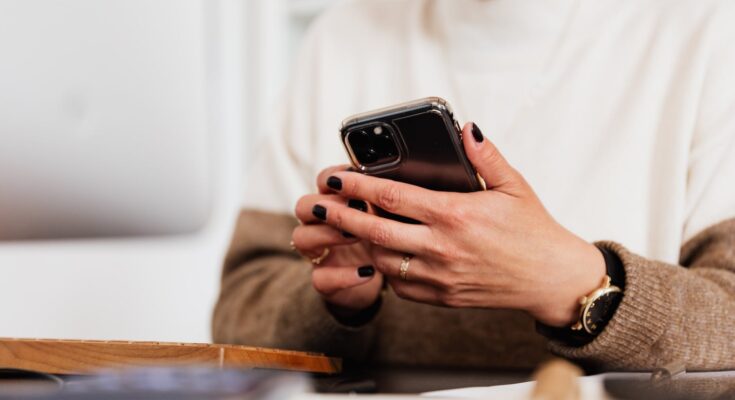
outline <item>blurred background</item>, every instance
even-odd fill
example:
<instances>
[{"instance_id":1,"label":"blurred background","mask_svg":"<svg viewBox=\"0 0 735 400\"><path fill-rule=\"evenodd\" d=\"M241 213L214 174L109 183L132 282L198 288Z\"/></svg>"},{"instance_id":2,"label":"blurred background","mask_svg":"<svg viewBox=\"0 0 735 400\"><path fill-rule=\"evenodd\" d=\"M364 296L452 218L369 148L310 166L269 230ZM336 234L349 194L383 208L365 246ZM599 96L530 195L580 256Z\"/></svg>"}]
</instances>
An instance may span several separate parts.
<instances>
[{"instance_id":1,"label":"blurred background","mask_svg":"<svg viewBox=\"0 0 735 400\"><path fill-rule=\"evenodd\" d=\"M28 337L209 342L210 317L219 286L220 266L242 198L244 173L272 115L271 111L283 88L291 61L308 26L324 9L339 0L0 0L0 245L0 337Z\"/></svg>"}]
</instances>

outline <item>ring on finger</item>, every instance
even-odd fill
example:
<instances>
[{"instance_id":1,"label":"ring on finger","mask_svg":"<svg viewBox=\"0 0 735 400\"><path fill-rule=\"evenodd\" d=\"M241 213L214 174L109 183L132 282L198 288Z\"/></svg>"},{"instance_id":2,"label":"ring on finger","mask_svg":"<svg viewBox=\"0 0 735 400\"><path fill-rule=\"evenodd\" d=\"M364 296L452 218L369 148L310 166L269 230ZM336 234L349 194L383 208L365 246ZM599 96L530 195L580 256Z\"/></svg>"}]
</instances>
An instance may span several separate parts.
<instances>
[{"instance_id":1,"label":"ring on finger","mask_svg":"<svg viewBox=\"0 0 735 400\"><path fill-rule=\"evenodd\" d=\"M403 281L407 281L408 279L408 274L409 266L412 256L408 255L404 256L401 262L399 271L400 277Z\"/></svg>"},{"instance_id":2,"label":"ring on finger","mask_svg":"<svg viewBox=\"0 0 735 400\"><path fill-rule=\"evenodd\" d=\"M311 259L312 264L319 265L322 261L328 257L330 253L330 249L327 247L326 249L325 247L321 255L315 258Z\"/></svg>"}]
</instances>

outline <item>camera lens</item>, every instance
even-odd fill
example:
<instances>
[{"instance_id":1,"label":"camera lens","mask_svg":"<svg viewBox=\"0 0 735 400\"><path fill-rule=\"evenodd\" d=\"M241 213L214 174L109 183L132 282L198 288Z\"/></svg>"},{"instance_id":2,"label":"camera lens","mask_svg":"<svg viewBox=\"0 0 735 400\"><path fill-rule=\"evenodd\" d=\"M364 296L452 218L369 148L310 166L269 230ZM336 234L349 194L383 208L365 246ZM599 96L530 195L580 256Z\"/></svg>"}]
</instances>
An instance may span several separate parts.
<instances>
[{"instance_id":1,"label":"camera lens","mask_svg":"<svg viewBox=\"0 0 735 400\"><path fill-rule=\"evenodd\" d=\"M365 163L368 164L377 161L378 157L378 153L372 148L369 149L363 153L363 158Z\"/></svg>"},{"instance_id":2,"label":"camera lens","mask_svg":"<svg viewBox=\"0 0 735 400\"><path fill-rule=\"evenodd\" d=\"M369 146L371 141L369 136L366 131L360 130L362 131L355 131L354 133L350 133L349 141L353 147L357 147L361 148Z\"/></svg>"},{"instance_id":3,"label":"camera lens","mask_svg":"<svg viewBox=\"0 0 735 400\"><path fill-rule=\"evenodd\" d=\"M362 127L348 132L346 140L354 155L357 160L361 165L366 166L373 167L394 162L399 158L399 153L393 131L389 126L382 124L376 124Z\"/></svg>"}]
</instances>

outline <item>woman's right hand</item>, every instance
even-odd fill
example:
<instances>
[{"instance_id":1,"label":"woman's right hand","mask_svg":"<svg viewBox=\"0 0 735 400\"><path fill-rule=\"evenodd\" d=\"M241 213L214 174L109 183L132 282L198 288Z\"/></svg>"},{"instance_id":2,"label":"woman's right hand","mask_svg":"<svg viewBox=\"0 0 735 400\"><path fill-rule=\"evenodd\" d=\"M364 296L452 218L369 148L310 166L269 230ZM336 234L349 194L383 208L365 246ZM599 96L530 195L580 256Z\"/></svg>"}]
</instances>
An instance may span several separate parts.
<instances>
[{"instance_id":1,"label":"woman's right hand","mask_svg":"<svg viewBox=\"0 0 735 400\"><path fill-rule=\"evenodd\" d=\"M314 207L317 203L327 205L337 203L344 204L346 200L342 197L332 194L331 188L319 186L320 194L305 195L297 202L295 214L302 224L294 229L292 236L293 245L301 254L310 259L315 259L321 256L327 248L330 253L317 265L313 264L312 283L314 287L328 303L338 307L342 316L368 308L376 302L382 289L383 277L371 264L370 244L355 238L347 233L339 231L323 223L321 219L314 215ZM347 165L323 170L317 182L325 182L327 176L339 170L345 170ZM350 207L367 211L367 203L358 200L349 202Z\"/></svg>"}]
</instances>

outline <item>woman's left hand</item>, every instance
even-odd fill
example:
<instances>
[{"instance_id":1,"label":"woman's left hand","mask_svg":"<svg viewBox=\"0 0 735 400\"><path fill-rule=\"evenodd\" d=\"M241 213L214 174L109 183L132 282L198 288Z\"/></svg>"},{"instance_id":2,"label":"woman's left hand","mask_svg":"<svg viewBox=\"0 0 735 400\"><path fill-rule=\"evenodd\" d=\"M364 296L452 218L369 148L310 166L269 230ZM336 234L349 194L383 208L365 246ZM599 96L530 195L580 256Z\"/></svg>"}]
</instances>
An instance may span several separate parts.
<instances>
[{"instance_id":1,"label":"woman's left hand","mask_svg":"<svg viewBox=\"0 0 735 400\"><path fill-rule=\"evenodd\" d=\"M601 252L594 246L568 231L553 219L520 173L511 167L490 141L484 138L476 126L470 123L463 130L464 146L467 156L489 187L486 191L470 193L455 193L432 191L412 185L346 171L335 172L326 183L344 198L364 200L384 210L416 220L421 224L409 224L361 212L340 204L329 204L325 223L375 244L372 256L375 267L383 273L398 296L415 301L451 307L522 309L541 322L553 326L570 326L578 317L579 299L601 285L605 274L605 265ZM400 278L400 268L403 258L411 255L406 281Z\"/></svg>"}]
</instances>

